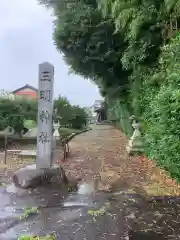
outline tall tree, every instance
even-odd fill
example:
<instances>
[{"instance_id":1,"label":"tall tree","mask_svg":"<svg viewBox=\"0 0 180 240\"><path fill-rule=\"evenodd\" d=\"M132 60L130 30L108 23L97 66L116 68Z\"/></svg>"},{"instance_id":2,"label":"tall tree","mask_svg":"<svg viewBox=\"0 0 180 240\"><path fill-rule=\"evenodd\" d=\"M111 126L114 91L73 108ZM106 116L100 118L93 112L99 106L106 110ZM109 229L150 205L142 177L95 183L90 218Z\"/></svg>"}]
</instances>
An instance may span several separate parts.
<instances>
[{"instance_id":1,"label":"tall tree","mask_svg":"<svg viewBox=\"0 0 180 240\"><path fill-rule=\"evenodd\" d=\"M22 99L17 99L13 100L1 98L0 101L0 125L1 129L3 129L8 126L9 126L14 129L16 133L20 134L24 127L24 121L27 120L31 120L36 121L37 119L37 101L34 101Z\"/></svg>"},{"instance_id":2,"label":"tall tree","mask_svg":"<svg viewBox=\"0 0 180 240\"><path fill-rule=\"evenodd\" d=\"M58 110L57 111L56 116L59 117L61 125L66 126L64 125L68 125L69 120L71 119L72 111L72 107L70 103L66 97L59 96L56 100L55 98L54 105L54 109Z\"/></svg>"},{"instance_id":3,"label":"tall tree","mask_svg":"<svg viewBox=\"0 0 180 240\"><path fill-rule=\"evenodd\" d=\"M124 40L124 36L119 32L115 34L115 27L112 19L108 18L103 19L101 13L98 9L96 0L86 0L82 1L74 0L75 1L69 0L68 1L62 0L61 3L65 7L60 8L58 4L54 7L56 16L54 38L57 49L63 54L66 62L70 67L71 70L77 74L81 75L94 81L97 85L101 86L101 93L105 96L109 91L112 92L111 88L115 89L113 96L126 95L128 87L128 79L129 71L126 71L122 68L121 59L123 51L126 47L126 43Z\"/></svg>"},{"instance_id":4,"label":"tall tree","mask_svg":"<svg viewBox=\"0 0 180 240\"><path fill-rule=\"evenodd\" d=\"M54 109L56 109L57 110L56 115L59 119L62 126L70 127L75 128L82 128L85 124L86 126L87 119L87 115L84 109L78 106L73 106L75 105L70 104L69 100L65 97L60 96L55 100L54 105Z\"/></svg>"}]
</instances>

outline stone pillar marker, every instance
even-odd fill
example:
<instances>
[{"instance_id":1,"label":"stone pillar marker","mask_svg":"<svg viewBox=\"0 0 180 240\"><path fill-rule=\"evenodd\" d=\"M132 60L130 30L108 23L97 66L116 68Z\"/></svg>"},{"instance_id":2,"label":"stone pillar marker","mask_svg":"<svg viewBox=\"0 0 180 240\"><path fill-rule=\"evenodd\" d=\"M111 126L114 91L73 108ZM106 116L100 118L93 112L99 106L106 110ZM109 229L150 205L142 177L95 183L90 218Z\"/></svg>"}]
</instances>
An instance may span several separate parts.
<instances>
[{"instance_id":1,"label":"stone pillar marker","mask_svg":"<svg viewBox=\"0 0 180 240\"><path fill-rule=\"evenodd\" d=\"M53 138L53 121L52 123L53 117L53 95L54 73L54 66L47 62L45 62L39 65L39 79L38 102L38 118L37 141L36 164L27 165L17 170L13 175L12 179L15 186L25 189L37 187L41 185L45 186L51 184L60 185L58 184L67 183L67 179L65 173L63 169L60 165L52 164L53 150L52 152Z\"/></svg>"},{"instance_id":2,"label":"stone pillar marker","mask_svg":"<svg viewBox=\"0 0 180 240\"><path fill-rule=\"evenodd\" d=\"M39 77L38 98L38 125L37 144L36 165L37 170L38 169L47 169L51 168L52 164L52 143L53 139L52 132L53 125L52 127L53 105L53 96L54 74L54 66L47 62L43 62L45 63L39 64Z\"/></svg>"}]
</instances>

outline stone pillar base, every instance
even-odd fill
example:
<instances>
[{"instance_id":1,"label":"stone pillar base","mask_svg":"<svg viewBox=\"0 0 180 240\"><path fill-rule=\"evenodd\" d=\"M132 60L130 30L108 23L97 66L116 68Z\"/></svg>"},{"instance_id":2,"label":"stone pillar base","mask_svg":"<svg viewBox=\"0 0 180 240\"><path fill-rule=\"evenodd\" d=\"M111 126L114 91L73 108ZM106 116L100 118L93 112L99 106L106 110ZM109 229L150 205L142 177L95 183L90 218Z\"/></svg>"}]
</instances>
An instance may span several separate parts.
<instances>
[{"instance_id":1,"label":"stone pillar base","mask_svg":"<svg viewBox=\"0 0 180 240\"><path fill-rule=\"evenodd\" d=\"M144 149L142 148L133 147L128 146L126 147L126 151L127 151L129 155L139 155L143 153L144 151Z\"/></svg>"},{"instance_id":2,"label":"stone pillar base","mask_svg":"<svg viewBox=\"0 0 180 240\"><path fill-rule=\"evenodd\" d=\"M12 178L15 185L15 186L26 189L29 188L35 188L41 185L57 184L56 185L63 183L67 181L65 173L62 167L58 165L51 165L53 166L49 169L38 169L36 168L36 164L31 164L33 165L28 165L24 167L19 169L13 174L13 178Z\"/></svg>"}]
</instances>

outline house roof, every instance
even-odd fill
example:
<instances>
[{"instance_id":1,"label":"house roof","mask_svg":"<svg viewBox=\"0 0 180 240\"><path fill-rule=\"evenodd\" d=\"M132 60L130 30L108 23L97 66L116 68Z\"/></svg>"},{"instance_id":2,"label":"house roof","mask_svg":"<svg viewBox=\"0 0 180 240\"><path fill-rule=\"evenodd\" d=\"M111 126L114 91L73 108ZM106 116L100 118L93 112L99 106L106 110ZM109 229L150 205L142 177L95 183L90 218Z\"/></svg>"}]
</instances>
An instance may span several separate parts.
<instances>
[{"instance_id":1,"label":"house roof","mask_svg":"<svg viewBox=\"0 0 180 240\"><path fill-rule=\"evenodd\" d=\"M93 111L96 112L103 110L104 108L103 103L105 102L102 100L95 100L93 107Z\"/></svg>"},{"instance_id":2,"label":"house roof","mask_svg":"<svg viewBox=\"0 0 180 240\"><path fill-rule=\"evenodd\" d=\"M103 101L104 100L95 100L94 104L101 104Z\"/></svg>"},{"instance_id":3,"label":"house roof","mask_svg":"<svg viewBox=\"0 0 180 240\"><path fill-rule=\"evenodd\" d=\"M11 92L14 94L26 88L33 89L31 90L38 91L38 89L28 84L26 84L26 85Z\"/></svg>"},{"instance_id":4,"label":"house roof","mask_svg":"<svg viewBox=\"0 0 180 240\"><path fill-rule=\"evenodd\" d=\"M96 108L98 108L102 106L103 102L103 100L95 100L94 105L91 107Z\"/></svg>"}]
</instances>

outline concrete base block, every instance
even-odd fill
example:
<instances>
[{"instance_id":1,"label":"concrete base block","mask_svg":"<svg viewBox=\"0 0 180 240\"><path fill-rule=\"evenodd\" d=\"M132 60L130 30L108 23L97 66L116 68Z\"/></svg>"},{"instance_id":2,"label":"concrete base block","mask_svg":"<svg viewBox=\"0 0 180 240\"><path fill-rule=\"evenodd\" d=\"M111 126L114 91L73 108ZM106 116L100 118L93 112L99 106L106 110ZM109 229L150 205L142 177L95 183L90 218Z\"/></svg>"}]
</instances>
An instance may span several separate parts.
<instances>
[{"instance_id":1,"label":"concrete base block","mask_svg":"<svg viewBox=\"0 0 180 240\"><path fill-rule=\"evenodd\" d=\"M52 184L59 184L63 183L67 181L65 173L62 167L58 165L54 165L49 169L36 169L36 164L31 164L33 165L28 165L24 167L19 169L14 173L13 177L13 181L15 185L15 186L26 189L29 188L37 187L41 185Z\"/></svg>"}]
</instances>

